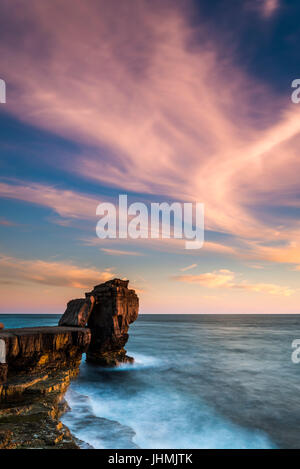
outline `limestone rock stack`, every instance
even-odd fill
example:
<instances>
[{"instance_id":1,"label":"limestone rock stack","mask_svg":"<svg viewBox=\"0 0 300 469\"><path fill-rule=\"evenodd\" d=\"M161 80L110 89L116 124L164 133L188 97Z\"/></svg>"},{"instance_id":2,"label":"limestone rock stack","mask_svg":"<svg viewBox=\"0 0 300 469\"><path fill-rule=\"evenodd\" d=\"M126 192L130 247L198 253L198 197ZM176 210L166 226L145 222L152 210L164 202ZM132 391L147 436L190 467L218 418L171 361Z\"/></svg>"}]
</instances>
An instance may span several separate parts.
<instances>
[{"instance_id":1,"label":"limestone rock stack","mask_svg":"<svg viewBox=\"0 0 300 469\"><path fill-rule=\"evenodd\" d=\"M128 339L128 333L129 325L138 318L139 300L134 290L128 288L129 280L114 279L98 285L90 292L86 293L86 298L73 300L68 303L67 308L59 323L60 326L77 326L82 327L87 325L91 331L91 341L87 353L87 361L99 364L103 366L115 366L121 363L128 362L133 362L132 358L127 356L124 347Z\"/></svg>"},{"instance_id":2,"label":"limestone rock stack","mask_svg":"<svg viewBox=\"0 0 300 469\"><path fill-rule=\"evenodd\" d=\"M120 363L129 362L133 362L132 358L127 356L124 347L128 340L128 333L129 325L136 320L138 316L139 302L138 298L134 290L128 289L128 281L114 279L103 284L95 286L93 291L87 294L87 297L93 296L95 299L95 305L93 311L88 320L88 325L91 331L91 342L87 354L88 361L108 366L115 366Z\"/></svg>"},{"instance_id":3,"label":"limestone rock stack","mask_svg":"<svg viewBox=\"0 0 300 469\"><path fill-rule=\"evenodd\" d=\"M71 379L78 374L82 354L86 352L88 361L105 366L115 366L121 363L134 361L127 356L124 347L128 339L128 327L138 316L139 300L134 290L128 289L128 281L115 279L93 287L92 291L85 294L85 298L70 301L64 314L59 322L59 326L4 329L0 327L0 449L17 448L78 448L77 442L59 420L66 407L63 397Z\"/></svg>"}]
</instances>

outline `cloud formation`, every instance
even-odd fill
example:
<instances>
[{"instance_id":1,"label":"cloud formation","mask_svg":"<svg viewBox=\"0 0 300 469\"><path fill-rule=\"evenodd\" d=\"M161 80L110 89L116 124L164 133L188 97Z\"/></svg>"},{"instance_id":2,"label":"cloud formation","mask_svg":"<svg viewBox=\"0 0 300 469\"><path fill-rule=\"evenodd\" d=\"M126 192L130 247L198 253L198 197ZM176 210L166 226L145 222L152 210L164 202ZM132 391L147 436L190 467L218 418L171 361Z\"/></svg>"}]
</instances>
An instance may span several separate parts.
<instances>
[{"instance_id":1,"label":"cloud formation","mask_svg":"<svg viewBox=\"0 0 300 469\"><path fill-rule=\"evenodd\" d=\"M15 223L11 221L4 218L0 218L0 224L1 226L5 226L9 227L11 226L15 226Z\"/></svg>"},{"instance_id":2,"label":"cloud formation","mask_svg":"<svg viewBox=\"0 0 300 469\"><path fill-rule=\"evenodd\" d=\"M176 281L195 284L208 288L216 289L220 288L237 289L246 290L252 292L258 292L282 296L289 296L296 292L290 287L267 283L252 283L245 281L236 279L236 274L228 269L220 269L215 271L196 275L187 274L173 277Z\"/></svg>"},{"instance_id":3,"label":"cloud formation","mask_svg":"<svg viewBox=\"0 0 300 469\"><path fill-rule=\"evenodd\" d=\"M141 0L121 3L92 0L86 4L78 0L65 0L63 10L69 16L66 23L59 0L43 1L32 0L24 12L19 1L3 3L2 22L8 14L19 34L13 41L6 30L6 38L0 45L3 64L10 63L4 72L15 91L14 99L7 102L9 111L29 123L71 139L82 145L82 153L65 162L63 166L89 180L131 191L137 191L179 200L204 202L206 207L206 228L234 235L240 242L240 249L262 251L258 243L277 239L300 246L299 223L293 217L283 221L279 215L264 217L264 204L275 206L279 200L287 207L299 206L299 191L298 176L300 165L296 149L300 142L300 118L298 110L290 102L288 92L285 102L264 85L247 76L235 61L233 49L221 49L204 25L197 28L190 25L188 15L192 10L192 2L186 1L184 15L177 2L172 9L169 2L148 2ZM83 196L74 202L72 193L65 193L60 203L56 188L34 187L21 189L25 200L34 202L40 198L62 216L83 217L94 211L94 200ZM277 0L260 1L261 11L269 17L280 6ZM290 258L288 250L282 249L276 258L288 263ZM13 197L8 188L2 186L2 195ZM15 61L9 60L13 52Z\"/></svg>"},{"instance_id":4,"label":"cloud formation","mask_svg":"<svg viewBox=\"0 0 300 469\"><path fill-rule=\"evenodd\" d=\"M93 267L85 267L62 261L48 261L37 259L30 260L17 258L0 254L0 283L5 284L12 283L17 284L22 283L30 283L46 285L50 286L80 288L80 289L89 288L95 284L104 282L114 277L112 272L107 270L101 271Z\"/></svg>"},{"instance_id":5,"label":"cloud formation","mask_svg":"<svg viewBox=\"0 0 300 469\"><path fill-rule=\"evenodd\" d=\"M20 200L42 206L50 208L60 216L64 218L82 219L84 220L93 218L96 219L96 208L100 201L101 200L73 191L60 189L54 186L44 184L36 183L13 181L7 182L0 182L0 197L4 198Z\"/></svg>"},{"instance_id":6,"label":"cloud formation","mask_svg":"<svg viewBox=\"0 0 300 469\"><path fill-rule=\"evenodd\" d=\"M198 266L196 265L198 264L192 264L190 265L180 269L183 273L184 272L192 269Z\"/></svg>"},{"instance_id":7,"label":"cloud formation","mask_svg":"<svg viewBox=\"0 0 300 469\"><path fill-rule=\"evenodd\" d=\"M260 6L263 16L267 17L268 18L274 14L278 9L280 5L280 4L279 0L260 0Z\"/></svg>"},{"instance_id":8,"label":"cloud formation","mask_svg":"<svg viewBox=\"0 0 300 469\"><path fill-rule=\"evenodd\" d=\"M280 0L246 0L244 4L246 10L249 11L253 11L260 16L262 20L268 20L272 18L274 14L278 11L281 5Z\"/></svg>"},{"instance_id":9,"label":"cloud formation","mask_svg":"<svg viewBox=\"0 0 300 469\"><path fill-rule=\"evenodd\" d=\"M141 253L136 251L130 251L115 249L105 248L101 248L101 251L107 253L105 254L120 256L140 256L145 255Z\"/></svg>"}]
</instances>

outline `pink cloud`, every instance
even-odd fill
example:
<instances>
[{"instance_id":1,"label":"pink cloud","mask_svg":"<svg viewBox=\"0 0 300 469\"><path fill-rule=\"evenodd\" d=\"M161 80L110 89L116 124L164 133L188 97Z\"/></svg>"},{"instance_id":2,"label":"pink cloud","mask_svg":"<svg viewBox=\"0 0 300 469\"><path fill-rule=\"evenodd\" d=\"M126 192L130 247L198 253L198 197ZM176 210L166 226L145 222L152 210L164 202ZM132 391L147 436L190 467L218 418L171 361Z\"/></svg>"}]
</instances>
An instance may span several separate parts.
<instances>
[{"instance_id":1,"label":"pink cloud","mask_svg":"<svg viewBox=\"0 0 300 469\"><path fill-rule=\"evenodd\" d=\"M96 218L96 208L100 201L101 200L73 191L59 189L53 186L36 183L22 183L14 181L9 181L10 183L4 182L0 182L0 197L20 200L46 207L53 209L60 217L84 219Z\"/></svg>"},{"instance_id":2,"label":"pink cloud","mask_svg":"<svg viewBox=\"0 0 300 469\"><path fill-rule=\"evenodd\" d=\"M172 277L177 281L186 283L197 284L207 288L217 289L220 288L237 289L246 290L252 292L256 292L265 293L273 295L285 296L289 296L296 292L295 290L286 286L282 286L270 283L252 283L244 281L237 281L235 272L225 269L216 270L216 271L195 275L188 274Z\"/></svg>"},{"instance_id":3,"label":"pink cloud","mask_svg":"<svg viewBox=\"0 0 300 469\"><path fill-rule=\"evenodd\" d=\"M280 0L246 0L245 5L246 10L254 11L258 14L259 14L262 19L267 20L269 19L277 12L281 5L280 4Z\"/></svg>"},{"instance_id":4,"label":"pink cloud","mask_svg":"<svg viewBox=\"0 0 300 469\"><path fill-rule=\"evenodd\" d=\"M130 251L115 249L105 248L101 248L101 251L106 253L107 254L111 255L124 256L139 256L144 255L144 254L134 251Z\"/></svg>"},{"instance_id":5,"label":"pink cloud","mask_svg":"<svg viewBox=\"0 0 300 469\"><path fill-rule=\"evenodd\" d=\"M189 274L177 276L174 277L177 281L191 283L195 283L209 288L230 287L234 286L233 279L234 281L235 274L229 270L225 269L220 269L220 270L212 272L205 273L197 275L193 275Z\"/></svg>"},{"instance_id":6,"label":"pink cloud","mask_svg":"<svg viewBox=\"0 0 300 469\"><path fill-rule=\"evenodd\" d=\"M10 226L15 226L15 223L8 220L4 218L1 218L0 221L0 225L9 227Z\"/></svg>"},{"instance_id":7,"label":"pink cloud","mask_svg":"<svg viewBox=\"0 0 300 469\"><path fill-rule=\"evenodd\" d=\"M183 273L184 272L195 268L196 266L197 268L197 264L192 264L190 265L180 269Z\"/></svg>"},{"instance_id":8,"label":"pink cloud","mask_svg":"<svg viewBox=\"0 0 300 469\"><path fill-rule=\"evenodd\" d=\"M280 3L279 0L259 0L257 3L257 5L263 16L267 18L271 17L279 8L280 7Z\"/></svg>"},{"instance_id":9,"label":"pink cloud","mask_svg":"<svg viewBox=\"0 0 300 469\"><path fill-rule=\"evenodd\" d=\"M93 267L79 266L71 263L60 261L47 261L38 259L30 260L22 259L4 255L0 255L0 283L4 285L8 283L30 283L61 287L84 288L89 288L94 285L113 278L114 274L110 271L100 271Z\"/></svg>"},{"instance_id":10,"label":"pink cloud","mask_svg":"<svg viewBox=\"0 0 300 469\"><path fill-rule=\"evenodd\" d=\"M161 22L161 2L143 2L118 3L118 15L115 14L116 3L102 0L86 4L78 0L64 0L64 12L69 14L67 23L61 12L61 1L31 1L26 10L21 9L19 1L9 6L11 15L20 26L20 35L27 19L32 26L19 49L2 40L0 50L7 79L17 90L13 100L8 100L8 110L25 121L94 148L64 163L64 167L88 179L132 191L137 191L187 201L204 201L206 208L206 228L233 235L241 241L238 250L215 243L206 243L206 248L224 253L236 253L281 262L290 262L293 252L285 248L263 249L258 246L261 241L280 240L300 246L298 222L291 218L284 230L277 227L283 222L275 217L272 222L256 214L255 209L268 201L273 205L279 200L289 206L299 206L297 195L300 164L297 151L300 141L300 114L290 103L289 96L284 101L273 95L271 90L246 75L236 64L233 51L221 49L202 24L201 32L204 38L198 45L190 46L194 31L180 11L173 7ZM94 215L95 201L92 197L32 185L16 188L16 194L33 203L42 202L64 217L85 217ZM279 7L279 1L266 0L259 3L265 15L269 16ZM2 184L0 188L4 197L14 197L13 190ZM36 46L41 42L46 52L42 54ZM191 2L185 2L186 11L191 11ZM250 117L254 113L259 117L255 121ZM14 61L10 60L13 51Z\"/></svg>"},{"instance_id":11,"label":"pink cloud","mask_svg":"<svg viewBox=\"0 0 300 469\"><path fill-rule=\"evenodd\" d=\"M264 0L262 10L263 8L264 15L268 17L274 14L275 11L279 8L280 4L279 0Z\"/></svg>"}]
</instances>

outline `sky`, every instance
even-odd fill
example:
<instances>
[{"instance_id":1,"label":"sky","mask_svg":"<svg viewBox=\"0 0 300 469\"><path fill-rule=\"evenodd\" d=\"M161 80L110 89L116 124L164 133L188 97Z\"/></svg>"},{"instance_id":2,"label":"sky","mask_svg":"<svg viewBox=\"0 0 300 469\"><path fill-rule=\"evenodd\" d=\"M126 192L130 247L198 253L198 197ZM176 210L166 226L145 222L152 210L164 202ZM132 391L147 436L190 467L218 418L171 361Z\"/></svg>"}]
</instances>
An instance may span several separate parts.
<instances>
[{"instance_id":1,"label":"sky","mask_svg":"<svg viewBox=\"0 0 300 469\"><path fill-rule=\"evenodd\" d=\"M299 180L300 106L291 102L291 82L300 76L298 44L300 40L300 2L282 0L90 0L0 0L0 77L7 83L7 102L0 107L0 313L63 313L68 300L81 297L95 285L115 277L128 278L140 297L140 313L300 313L300 189ZM200 250L186 250L182 239L99 239L96 234L96 206L103 201L117 204L119 194L127 194L129 202L200 202L205 204L205 242Z\"/></svg>"}]
</instances>

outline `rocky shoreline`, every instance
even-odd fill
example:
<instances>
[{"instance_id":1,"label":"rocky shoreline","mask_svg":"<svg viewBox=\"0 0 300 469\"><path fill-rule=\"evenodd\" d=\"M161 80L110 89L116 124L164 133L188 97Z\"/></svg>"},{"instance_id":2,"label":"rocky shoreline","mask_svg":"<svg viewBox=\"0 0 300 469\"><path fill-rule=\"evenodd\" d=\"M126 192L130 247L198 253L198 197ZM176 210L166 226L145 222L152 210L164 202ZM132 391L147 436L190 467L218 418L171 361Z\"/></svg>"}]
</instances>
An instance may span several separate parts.
<instances>
[{"instance_id":1,"label":"rocky shoreline","mask_svg":"<svg viewBox=\"0 0 300 469\"><path fill-rule=\"evenodd\" d=\"M64 399L64 395L70 383L70 380L76 376L78 372L77 370L66 370L47 375L40 375L32 376L31 379L25 378L17 380L12 385L18 392L18 397L7 399L0 404L0 449L49 449L53 448L60 449L80 449L78 443L66 426L61 423L60 418L62 414L68 410L68 405Z\"/></svg>"},{"instance_id":2,"label":"rocky shoreline","mask_svg":"<svg viewBox=\"0 0 300 469\"><path fill-rule=\"evenodd\" d=\"M124 347L128 339L128 325L138 317L138 298L133 290L128 290L128 281L116 279L97 286L84 299L72 300L68 303L67 308L57 327L41 327L0 330L0 449L52 449L79 449L86 446L77 440L60 420L61 415L69 409L64 397L71 381L78 375L82 354L86 353L87 360L97 366L114 366L126 362L133 362L133 358L127 356Z\"/></svg>"}]
</instances>

